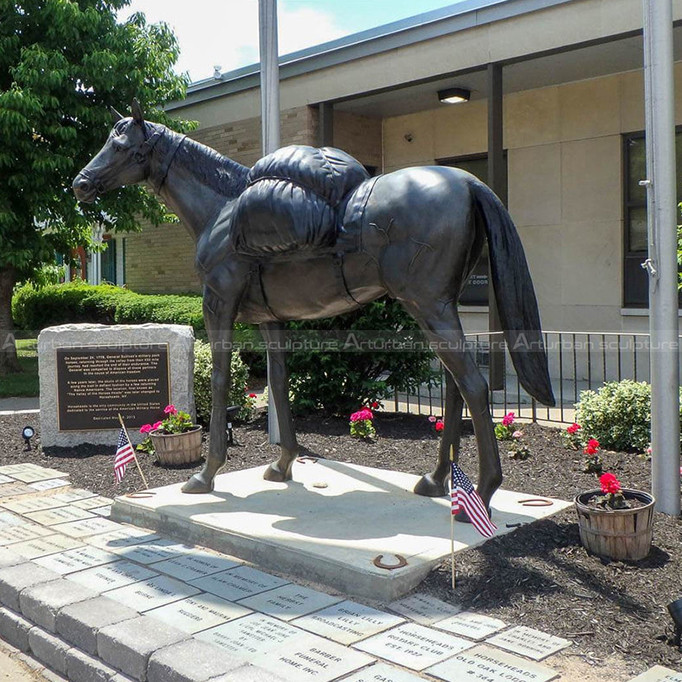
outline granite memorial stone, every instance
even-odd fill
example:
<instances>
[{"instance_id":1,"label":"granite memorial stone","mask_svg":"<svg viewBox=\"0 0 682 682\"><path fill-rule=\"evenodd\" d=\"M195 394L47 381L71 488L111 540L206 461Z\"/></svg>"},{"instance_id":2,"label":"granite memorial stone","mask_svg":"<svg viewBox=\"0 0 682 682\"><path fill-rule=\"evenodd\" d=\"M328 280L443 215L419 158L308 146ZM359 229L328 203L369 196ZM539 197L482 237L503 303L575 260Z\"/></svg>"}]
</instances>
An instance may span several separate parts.
<instances>
[{"instance_id":1,"label":"granite memorial stone","mask_svg":"<svg viewBox=\"0 0 682 682\"><path fill-rule=\"evenodd\" d=\"M150 579L125 586L106 592L108 597L142 613L157 607L161 607L178 600L198 594L199 590L178 580L164 576L157 576Z\"/></svg>"},{"instance_id":2,"label":"granite memorial stone","mask_svg":"<svg viewBox=\"0 0 682 682\"><path fill-rule=\"evenodd\" d=\"M140 442L139 427L163 418L163 409L170 403L194 416L193 381L194 337L190 326L150 324L138 325L122 325L72 324L47 328L41 332L38 339L41 439L43 446L70 446L86 443L113 445L120 427L117 414L122 414L132 440Z\"/></svg>"},{"instance_id":3,"label":"granite memorial stone","mask_svg":"<svg viewBox=\"0 0 682 682\"><path fill-rule=\"evenodd\" d=\"M434 630L418 624L407 623L352 645L356 648L414 670L421 671L464 650L473 646L473 642L448 634Z\"/></svg>"},{"instance_id":4,"label":"granite memorial stone","mask_svg":"<svg viewBox=\"0 0 682 682\"><path fill-rule=\"evenodd\" d=\"M282 586L289 581L264 573L256 569L246 566L239 567L193 580L192 583L201 589L231 601L236 601L243 598Z\"/></svg>"},{"instance_id":5,"label":"granite memorial stone","mask_svg":"<svg viewBox=\"0 0 682 682\"><path fill-rule=\"evenodd\" d=\"M384 663L377 663L377 664L364 669L344 679L344 682L424 682L424 678L403 670Z\"/></svg>"},{"instance_id":6,"label":"granite memorial stone","mask_svg":"<svg viewBox=\"0 0 682 682\"><path fill-rule=\"evenodd\" d=\"M427 670L428 673L449 682L460 682L464 680L475 682L549 682L560 675L556 672L549 668L481 644L474 648L457 653L454 657L439 663Z\"/></svg>"},{"instance_id":7,"label":"granite memorial stone","mask_svg":"<svg viewBox=\"0 0 682 682\"><path fill-rule=\"evenodd\" d=\"M525 656L534 660L539 661L571 645L569 640L563 639L526 626L518 626L487 639L487 643L494 645L502 649Z\"/></svg>"},{"instance_id":8,"label":"granite memorial stone","mask_svg":"<svg viewBox=\"0 0 682 682\"><path fill-rule=\"evenodd\" d=\"M405 622L402 618L353 601L344 601L314 613L295 620L296 625L312 632L334 640L343 644L349 644Z\"/></svg>"},{"instance_id":9,"label":"granite memorial stone","mask_svg":"<svg viewBox=\"0 0 682 682\"><path fill-rule=\"evenodd\" d=\"M202 593L195 596L180 600L152 610L147 614L164 622L168 625L192 635L202 631L210 629L234 619L250 614L250 610L234 603L227 601L208 593Z\"/></svg>"},{"instance_id":10,"label":"granite memorial stone","mask_svg":"<svg viewBox=\"0 0 682 682\"><path fill-rule=\"evenodd\" d=\"M342 601L342 597L336 597L302 586L291 583L278 588L249 597L240 601L240 604L249 608L283 620L289 621L314 611L318 611L335 603Z\"/></svg>"},{"instance_id":11,"label":"granite memorial stone","mask_svg":"<svg viewBox=\"0 0 682 682\"><path fill-rule=\"evenodd\" d=\"M255 614L237 619L199 633L196 638L216 645L245 660L251 662L261 655L269 653L285 645L289 647L297 641L310 638L310 634L285 622L260 614Z\"/></svg>"}]
</instances>

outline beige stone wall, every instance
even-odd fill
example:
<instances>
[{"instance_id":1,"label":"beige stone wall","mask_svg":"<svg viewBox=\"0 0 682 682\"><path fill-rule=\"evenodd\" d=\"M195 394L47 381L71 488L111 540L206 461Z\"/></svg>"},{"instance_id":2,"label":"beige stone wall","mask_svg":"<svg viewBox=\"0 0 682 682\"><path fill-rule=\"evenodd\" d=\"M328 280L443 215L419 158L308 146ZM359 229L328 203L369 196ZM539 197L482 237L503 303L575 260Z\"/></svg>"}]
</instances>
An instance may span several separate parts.
<instances>
[{"instance_id":1,"label":"beige stone wall","mask_svg":"<svg viewBox=\"0 0 682 682\"><path fill-rule=\"evenodd\" d=\"M146 226L142 232L128 235L126 249L126 283L130 289L143 293L183 293L200 291L200 284L194 268L195 248L194 241L181 223L156 227ZM260 117L256 117L223 125L199 129L190 134L194 139L213 148L240 163L251 167L260 156L261 142ZM281 125L282 144L316 144L318 127L317 111L310 107L300 107L294 110L282 112ZM381 145L380 134L378 144Z\"/></svg>"},{"instance_id":2,"label":"beige stone wall","mask_svg":"<svg viewBox=\"0 0 682 682\"><path fill-rule=\"evenodd\" d=\"M448 35L397 48L283 80L281 84L281 107L286 110L330 100L335 100L448 73L463 71L497 61L502 62L546 50L553 50L577 43L602 40L623 32L642 30L642 9L641 0L575 0L526 14L477 26L473 14L471 27ZM255 87L223 97L218 97L195 103L190 101L173 112L177 115L202 121L202 126L214 126L229 121L240 121L258 114L260 106L259 89ZM673 16L676 21L682 19L682 0L673 0ZM494 13L495 7L486 11Z\"/></svg>"},{"instance_id":3,"label":"beige stone wall","mask_svg":"<svg viewBox=\"0 0 682 682\"><path fill-rule=\"evenodd\" d=\"M628 73L507 95L504 106L504 146L508 150L509 208L521 235L536 287L545 330L647 331L648 317L622 313L623 191L622 134L644 129L643 78L641 71ZM482 99L467 103L384 120L383 130L385 171L434 163L436 159L485 152L487 147L487 103ZM487 328L487 314L470 312L464 314L466 327L475 332ZM682 64L676 64L677 123L682 125ZM410 132L411 143L404 138Z\"/></svg>"},{"instance_id":4,"label":"beige stone wall","mask_svg":"<svg viewBox=\"0 0 682 682\"><path fill-rule=\"evenodd\" d=\"M182 224L147 226L142 232L126 235L126 286L132 290L141 293L151 293L174 294L200 291L199 281L194 268L195 243Z\"/></svg>"},{"instance_id":5,"label":"beige stone wall","mask_svg":"<svg viewBox=\"0 0 682 682\"><path fill-rule=\"evenodd\" d=\"M383 165L382 152L382 118L377 118L357 115L349 112L337 111L334 114L334 146L347 152L356 158L365 165L376 167L380 173Z\"/></svg>"}]
</instances>

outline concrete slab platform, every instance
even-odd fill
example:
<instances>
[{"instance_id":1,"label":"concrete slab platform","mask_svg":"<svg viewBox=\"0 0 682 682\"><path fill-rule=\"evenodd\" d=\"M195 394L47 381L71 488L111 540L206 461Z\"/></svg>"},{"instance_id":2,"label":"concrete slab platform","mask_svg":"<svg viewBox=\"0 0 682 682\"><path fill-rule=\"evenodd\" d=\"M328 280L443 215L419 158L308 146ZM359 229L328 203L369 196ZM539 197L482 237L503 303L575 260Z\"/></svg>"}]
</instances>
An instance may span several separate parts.
<instances>
[{"instance_id":1,"label":"concrete slab platform","mask_svg":"<svg viewBox=\"0 0 682 682\"><path fill-rule=\"evenodd\" d=\"M294 464L293 482L275 483L262 480L264 466L217 476L214 493L198 495L181 494L181 484L157 488L150 497L117 497L112 508L112 519L163 532L184 541L212 548L250 562L265 570L272 570L304 580L313 581L347 594L389 602L409 592L439 563L450 554L450 523L449 500L445 498L426 498L411 493L418 479L415 475L326 460L307 461ZM492 498L493 518L500 535L571 506L569 502L553 499L551 506L525 506L520 503L535 496L501 490ZM457 523L455 527L455 550L459 551L484 543L484 538L469 524ZM396 554L405 557L408 565L393 570L377 567L373 562L380 554L387 565L397 564Z\"/></svg>"}]
</instances>

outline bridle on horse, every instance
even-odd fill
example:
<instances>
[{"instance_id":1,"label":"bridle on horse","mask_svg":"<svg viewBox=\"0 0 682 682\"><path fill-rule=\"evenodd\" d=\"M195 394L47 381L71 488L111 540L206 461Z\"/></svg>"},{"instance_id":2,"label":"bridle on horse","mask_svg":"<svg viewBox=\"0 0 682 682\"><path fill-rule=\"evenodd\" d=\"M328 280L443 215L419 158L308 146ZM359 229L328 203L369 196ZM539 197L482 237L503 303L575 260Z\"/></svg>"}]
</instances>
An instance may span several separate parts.
<instances>
[{"instance_id":1,"label":"bridle on horse","mask_svg":"<svg viewBox=\"0 0 682 682\"><path fill-rule=\"evenodd\" d=\"M147 180L152 185L152 189L158 194L168 174L170 167L177 152L187 136L183 134L178 134L173 140L164 158L156 171L150 168L150 174ZM145 138L139 150L135 153L134 158L135 162L141 165L147 161L154 148L167 132L167 128L156 129L153 134L147 137L147 127L145 124L144 129ZM104 178L96 179L88 169L82 169L80 175L89 180L95 188L98 195L105 193Z\"/></svg>"},{"instance_id":2,"label":"bridle on horse","mask_svg":"<svg viewBox=\"0 0 682 682\"><path fill-rule=\"evenodd\" d=\"M165 181L174 158L180 147L186 138L184 134L178 134L173 140L168 150L156 171L150 169L150 174L147 180L151 185L153 190L158 194ZM140 164L144 164L156 145L165 135L167 131L165 127L156 130L150 137L146 138L147 128L145 125L145 140L138 151L135 154L135 161Z\"/></svg>"}]
</instances>

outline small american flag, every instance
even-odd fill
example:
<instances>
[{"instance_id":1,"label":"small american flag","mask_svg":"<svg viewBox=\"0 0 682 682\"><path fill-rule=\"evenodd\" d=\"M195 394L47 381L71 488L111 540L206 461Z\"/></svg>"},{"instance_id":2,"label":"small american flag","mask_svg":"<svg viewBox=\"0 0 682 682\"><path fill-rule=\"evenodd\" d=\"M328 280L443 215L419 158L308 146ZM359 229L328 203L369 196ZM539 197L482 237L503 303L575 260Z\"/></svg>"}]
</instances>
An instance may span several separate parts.
<instances>
[{"instance_id":1,"label":"small american flag","mask_svg":"<svg viewBox=\"0 0 682 682\"><path fill-rule=\"evenodd\" d=\"M128 463L129 463L135 459L133 448L124 429L122 427L119 433L116 454L115 453L114 471L116 480L119 484L122 480Z\"/></svg>"},{"instance_id":2,"label":"small american flag","mask_svg":"<svg viewBox=\"0 0 682 682\"><path fill-rule=\"evenodd\" d=\"M455 463L451 462L451 512L454 516L463 509L478 532L485 537L492 537L497 529L491 520L481 498L464 472Z\"/></svg>"}]
</instances>

